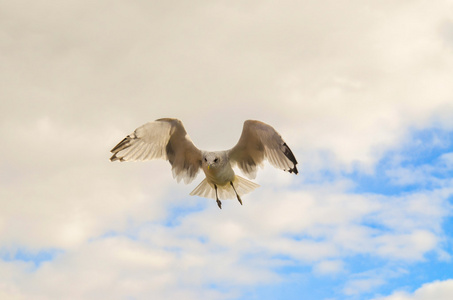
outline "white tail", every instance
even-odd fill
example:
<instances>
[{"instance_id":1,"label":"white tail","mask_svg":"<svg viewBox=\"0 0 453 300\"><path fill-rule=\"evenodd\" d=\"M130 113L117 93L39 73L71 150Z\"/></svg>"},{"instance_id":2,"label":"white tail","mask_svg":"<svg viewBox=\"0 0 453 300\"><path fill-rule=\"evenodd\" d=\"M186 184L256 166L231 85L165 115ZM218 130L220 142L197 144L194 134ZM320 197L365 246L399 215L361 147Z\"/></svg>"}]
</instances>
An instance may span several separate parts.
<instances>
[{"instance_id":1,"label":"white tail","mask_svg":"<svg viewBox=\"0 0 453 300\"><path fill-rule=\"evenodd\" d=\"M239 196L245 195L260 186L253 182L241 177L236 175L233 183L235 189ZM216 199L215 194L215 189L213 184L207 182L206 178L190 193L191 197L195 195L206 198ZM219 199L236 199L236 195L233 189L229 183L223 186L217 185L217 190Z\"/></svg>"}]
</instances>

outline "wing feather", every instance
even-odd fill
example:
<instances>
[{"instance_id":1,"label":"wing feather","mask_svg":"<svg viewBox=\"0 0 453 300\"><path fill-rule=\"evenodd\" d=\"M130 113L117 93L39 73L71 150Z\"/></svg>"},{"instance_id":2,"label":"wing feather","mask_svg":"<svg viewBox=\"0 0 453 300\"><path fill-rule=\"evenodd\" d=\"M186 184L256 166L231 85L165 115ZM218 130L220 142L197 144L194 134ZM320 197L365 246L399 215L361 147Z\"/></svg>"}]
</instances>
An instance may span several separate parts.
<instances>
[{"instance_id":1,"label":"wing feather","mask_svg":"<svg viewBox=\"0 0 453 300\"><path fill-rule=\"evenodd\" d=\"M179 182L182 178L185 183L190 183L196 176L201 166L202 155L200 150L194 145L183 126L181 121L177 119L164 118L166 119L159 119L153 122L149 122L138 128L131 134L126 137L111 150L113 154L110 161L142 161L156 159L164 159L169 161L172 167L172 171L174 178Z\"/></svg>"},{"instance_id":2,"label":"wing feather","mask_svg":"<svg viewBox=\"0 0 453 300\"><path fill-rule=\"evenodd\" d=\"M257 167L262 165L266 158L274 167L282 169L291 173L298 174L297 166L297 161L292 152L280 135L276 132L274 128L269 125L259 121L252 120L248 120L244 122L242 134L237 144L230 150L228 154L231 162L236 164L248 177L252 179L256 177Z\"/></svg>"}]
</instances>

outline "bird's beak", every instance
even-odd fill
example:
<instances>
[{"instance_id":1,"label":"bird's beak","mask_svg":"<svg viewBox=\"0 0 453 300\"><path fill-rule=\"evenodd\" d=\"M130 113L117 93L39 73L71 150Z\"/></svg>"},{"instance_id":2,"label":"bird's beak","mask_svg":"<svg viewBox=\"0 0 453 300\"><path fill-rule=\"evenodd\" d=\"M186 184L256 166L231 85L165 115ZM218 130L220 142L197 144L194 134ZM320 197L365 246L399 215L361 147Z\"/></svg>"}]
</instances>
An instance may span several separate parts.
<instances>
[{"instance_id":1,"label":"bird's beak","mask_svg":"<svg viewBox=\"0 0 453 300\"><path fill-rule=\"evenodd\" d=\"M208 171L210 169L210 165L208 165L207 167Z\"/></svg>"}]
</instances>

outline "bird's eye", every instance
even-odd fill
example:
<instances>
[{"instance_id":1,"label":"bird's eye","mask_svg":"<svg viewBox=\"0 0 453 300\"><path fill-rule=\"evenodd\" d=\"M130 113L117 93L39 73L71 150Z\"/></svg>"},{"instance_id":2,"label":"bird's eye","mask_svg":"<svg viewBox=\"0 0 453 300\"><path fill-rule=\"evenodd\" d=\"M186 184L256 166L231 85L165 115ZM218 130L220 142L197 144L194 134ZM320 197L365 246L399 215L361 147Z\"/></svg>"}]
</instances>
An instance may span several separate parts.
<instances>
[{"instance_id":1,"label":"bird's eye","mask_svg":"<svg viewBox=\"0 0 453 300\"><path fill-rule=\"evenodd\" d=\"M214 161L215 163L218 162L218 158L215 158Z\"/></svg>"},{"instance_id":2,"label":"bird's eye","mask_svg":"<svg viewBox=\"0 0 453 300\"><path fill-rule=\"evenodd\" d=\"M204 158L205 162L207 162L207 158L206 157Z\"/></svg>"}]
</instances>

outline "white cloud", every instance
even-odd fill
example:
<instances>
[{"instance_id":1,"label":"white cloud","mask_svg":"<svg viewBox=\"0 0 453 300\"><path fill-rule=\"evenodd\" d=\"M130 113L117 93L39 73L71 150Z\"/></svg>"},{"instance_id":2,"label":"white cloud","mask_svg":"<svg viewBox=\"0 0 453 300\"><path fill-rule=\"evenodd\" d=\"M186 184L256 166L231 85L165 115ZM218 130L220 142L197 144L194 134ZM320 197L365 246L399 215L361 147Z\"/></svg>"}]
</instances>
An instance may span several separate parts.
<instances>
[{"instance_id":1,"label":"white cloud","mask_svg":"<svg viewBox=\"0 0 453 300\"><path fill-rule=\"evenodd\" d=\"M10 285L10 291L20 287L24 298L30 297L30 293L48 299L58 299L70 293L74 299L94 299L102 295L117 297L133 296L142 299L152 294L159 298L177 297L181 292L187 293L187 298L211 297L215 299L229 298L240 292L241 287L275 283L282 279L275 270L290 265L312 265L316 275L331 275L347 271L341 260L346 252L348 257L359 254L396 260L419 259L426 253L439 248L439 243L430 226L437 227L433 220L424 226L415 222L401 233L397 224L379 230L382 223L376 222L376 229L360 222L368 216L381 212L382 207L363 196L352 195L348 197L337 187L322 191L305 186L305 191L297 195L287 192L273 192L263 187L256 197L245 196L242 208L234 201L226 202L221 212L212 202L205 210L180 216L176 225L165 226L157 222L135 224L128 232L111 235L64 245L67 250L56 255L55 259L44 263L34 272L16 269L16 262L3 263L16 271L4 273L2 282ZM383 285L386 277L369 275L350 279L343 292L348 295L358 295ZM432 212L428 210L425 217L421 212L400 208L399 217L403 220L422 218L429 219ZM88 229L88 236L97 235ZM13 279L12 274L16 274L18 281ZM218 291L229 290L232 294ZM75 287L71 282L79 282Z\"/></svg>"},{"instance_id":2,"label":"white cloud","mask_svg":"<svg viewBox=\"0 0 453 300\"><path fill-rule=\"evenodd\" d=\"M401 291L394 292L392 295L385 297L377 298L374 300L429 300L433 299L440 300L450 300L453 293L453 280L449 280L441 281L436 281L422 285L421 287L412 293Z\"/></svg>"},{"instance_id":3,"label":"white cloud","mask_svg":"<svg viewBox=\"0 0 453 300\"><path fill-rule=\"evenodd\" d=\"M344 264L342 261L338 260L325 260L327 261L322 261L314 266L314 270L315 274L324 275L336 274L343 271L344 269Z\"/></svg>"},{"instance_id":4,"label":"white cloud","mask_svg":"<svg viewBox=\"0 0 453 300\"><path fill-rule=\"evenodd\" d=\"M318 276L348 272L344 257L364 254L393 261L420 261L431 251L443 252L442 220L452 211L446 200L452 193L451 182L444 181L433 191L422 190L397 196L357 195L351 192L355 183L340 177L341 171L356 169L372 172L382 153L403 143L409 130L432 126L452 130L451 78L452 60L449 31L451 4L443 1L387 2L354 1L347 3L310 1L269 3L253 2L172 3L90 1L68 1L56 5L50 2L4 1L0 3L1 90L0 129L3 150L0 159L0 244L3 251L61 249L56 258L33 270L33 262L1 261L0 297L31 299L88 299L132 297L147 298L223 299L240 295L242 287L281 281L278 268L294 265L312 266ZM300 161L301 176L296 178L267 166L258 176L262 188L245 197L242 208L236 201L226 203L220 212L212 201L187 196L194 186L177 185L172 179L168 163L116 164L108 162L108 150L133 129L150 120L167 115L181 118L196 145L205 149L229 149L238 139L244 118L257 118L272 124L281 133ZM396 168L388 175L401 184L418 183L430 177L430 168L408 169ZM345 288L346 295L356 295L384 284L383 276L354 278ZM325 181L323 168L341 178ZM447 153L440 159L447 169L452 163Z\"/></svg>"},{"instance_id":5,"label":"white cloud","mask_svg":"<svg viewBox=\"0 0 453 300\"><path fill-rule=\"evenodd\" d=\"M385 280L378 278L367 278L365 279L357 279L349 281L347 285L344 289L344 294L350 296L357 295L361 295L359 294L369 292L384 284Z\"/></svg>"}]
</instances>

